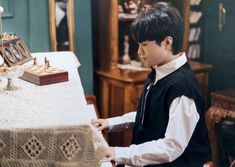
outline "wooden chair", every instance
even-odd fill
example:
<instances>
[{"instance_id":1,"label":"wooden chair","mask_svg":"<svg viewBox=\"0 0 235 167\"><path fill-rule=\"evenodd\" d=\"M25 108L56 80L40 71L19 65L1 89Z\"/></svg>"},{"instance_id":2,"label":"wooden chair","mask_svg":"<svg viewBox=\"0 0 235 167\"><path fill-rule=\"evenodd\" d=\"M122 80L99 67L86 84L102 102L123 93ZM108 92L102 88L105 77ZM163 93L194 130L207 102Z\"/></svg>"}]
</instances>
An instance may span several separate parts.
<instances>
[{"instance_id":1,"label":"wooden chair","mask_svg":"<svg viewBox=\"0 0 235 167\"><path fill-rule=\"evenodd\" d=\"M212 154L212 158L214 167L235 167L235 90L224 90L226 91L222 91L211 93L212 101L212 105L209 109L206 114L206 120L209 136Z\"/></svg>"},{"instance_id":2,"label":"wooden chair","mask_svg":"<svg viewBox=\"0 0 235 167\"><path fill-rule=\"evenodd\" d=\"M85 94L85 99L86 97L87 104L93 104L96 112L97 118L100 118L100 115L97 108L97 101L95 95L91 94Z\"/></svg>"}]
</instances>

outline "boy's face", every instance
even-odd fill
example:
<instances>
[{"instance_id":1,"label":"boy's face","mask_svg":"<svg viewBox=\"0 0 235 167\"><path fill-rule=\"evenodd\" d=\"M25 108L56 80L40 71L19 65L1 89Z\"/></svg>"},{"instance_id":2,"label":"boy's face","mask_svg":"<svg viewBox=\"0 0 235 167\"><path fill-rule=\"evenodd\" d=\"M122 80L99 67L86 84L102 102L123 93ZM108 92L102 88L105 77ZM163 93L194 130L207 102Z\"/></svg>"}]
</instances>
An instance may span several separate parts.
<instances>
[{"instance_id":1,"label":"boy's face","mask_svg":"<svg viewBox=\"0 0 235 167\"><path fill-rule=\"evenodd\" d=\"M138 56L139 54L140 58L147 62L149 66L160 66L168 62L169 58L169 54L171 51L169 52L169 50L164 43L164 41L163 40L159 46L155 41L145 41L141 43L139 43Z\"/></svg>"}]
</instances>

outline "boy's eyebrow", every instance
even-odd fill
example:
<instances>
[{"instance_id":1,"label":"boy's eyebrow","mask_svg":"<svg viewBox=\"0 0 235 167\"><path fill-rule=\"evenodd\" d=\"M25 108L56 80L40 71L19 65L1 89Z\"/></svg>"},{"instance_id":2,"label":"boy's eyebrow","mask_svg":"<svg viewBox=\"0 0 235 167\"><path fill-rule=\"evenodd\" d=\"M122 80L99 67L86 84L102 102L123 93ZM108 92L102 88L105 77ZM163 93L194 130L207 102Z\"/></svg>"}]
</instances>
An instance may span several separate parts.
<instances>
[{"instance_id":1,"label":"boy's eyebrow","mask_svg":"<svg viewBox=\"0 0 235 167\"><path fill-rule=\"evenodd\" d=\"M147 46L149 44L146 42L141 42L143 43L139 43L139 45L143 46Z\"/></svg>"},{"instance_id":2,"label":"boy's eyebrow","mask_svg":"<svg viewBox=\"0 0 235 167\"><path fill-rule=\"evenodd\" d=\"M141 44L149 42L147 41L141 41L143 42L138 42L138 44Z\"/></svg>"},{"instance_id":3,"label":"boy's eyebrow","mask_svg":"<svg viewBox=\"0 0 235 167\"><path fill-rule=\"evenodd\" d=\"M146 45L148 43L146 42L138 42L139 45Z\"/></svg>"}]
</instances>

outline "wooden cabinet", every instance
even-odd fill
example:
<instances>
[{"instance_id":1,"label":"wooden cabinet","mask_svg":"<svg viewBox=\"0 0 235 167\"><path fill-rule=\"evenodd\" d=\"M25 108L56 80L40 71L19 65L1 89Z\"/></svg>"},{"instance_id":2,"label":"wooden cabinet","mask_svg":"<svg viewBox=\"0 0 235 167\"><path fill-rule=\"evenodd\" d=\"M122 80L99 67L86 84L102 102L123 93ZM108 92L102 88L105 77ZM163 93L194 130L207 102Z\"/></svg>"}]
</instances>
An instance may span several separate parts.
<instances>
[{"instance_id":1,"label":"wooden cabinet","mask_svg":"<svg viewBox=\"0 0 235 167\"><path fill-rule=\"evenodd\" d=\"M121 17L119 13L119 6L123 0L92 0L93 32L93 48L95 65L94 65L97 70L108 71L114 68L116 68L118 63L121 63L121 59L123 54L123 46L124 36L129 36L129 42L130 46L129 53L132 60L138 60L137 51L138 47L136 43L132 40L130 32L130 26L133 20L135 15L133 17L128 14ZM170 2L177 7L183 16L185 21L184 30L184 37L182 50L187 50L188 46L189 23L190 9L190 2L187 0L170 0L172 1L167 0L167 2ZM160 1L158 0L142 0L143 3L150 3L150 4Z\"/></svg>"},{"instance_id":2,"label":"wooden cabinet","mask_svg":"<svg viewBox=\"0 0 235 167\"><path fill-rule=\"evenodd\" d=\"M135 111L143 88L143 83L146 78L148 71L142 72L133 72L117 69L115 69L108 72L98 71L97 70L97 74L99 79L100 90L99 94L100 102L100 109L102 117L105 118L119 116L131 111ZM121 133L115 132L113 133L109 133L108 138L109 144L115 146L127 146L130 142L131 136L130 132Z\"/></svg>"},{"instance_id":3,"label":"wooden cabinet","mask_svg":"<svg viewBox=\"0 0 235 167\"><path fill-rule=\"evenodd\" d=\"M121 59L123 52L123 36L126 35L130 36L129 28L133 19L130 18L126 19L121 18L118 12L120 3L121 0L92 0L93 22L93 33L94 39L93 48L96 73L95 72L96 81L95 92L98 100L98 104L101 117L105 118L119 116L125 113L136 110L142 90L144 81L147 77L147 73L151 72L147 69L142 71L126 70L120 69L117 63L121 63ZM185 20L185 28L183 46L182 50L187 50L188 44L189 24L190 2L187 0L173 0L169 1L180 10ZM208 75L208 71L212 66L195 62L190 62L191 67L195 72L203 91L205 99L207 99ZM130 133L123 133L119 134L115 133L111 133L108 137L110 145L129 145L131 137ZM137 44L129 38L130 50L129 52L131 59L137 60ZM143 0L144 2L158 2L155 0Z\"/></svg>"}]
</instances>

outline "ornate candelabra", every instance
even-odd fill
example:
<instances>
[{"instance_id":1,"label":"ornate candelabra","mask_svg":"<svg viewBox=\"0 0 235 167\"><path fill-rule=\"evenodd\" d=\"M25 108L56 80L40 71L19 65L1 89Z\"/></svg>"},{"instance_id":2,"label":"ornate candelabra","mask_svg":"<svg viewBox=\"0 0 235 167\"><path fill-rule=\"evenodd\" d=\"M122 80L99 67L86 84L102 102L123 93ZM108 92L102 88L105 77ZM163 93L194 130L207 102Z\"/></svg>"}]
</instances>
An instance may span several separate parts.
<instances>
[{"instance_id":1,"label":"ornate candelabra","mask_svg":"<svg viewBox=\"0 0 235 167\"><path fill-rule=\"evenodd\" d=\"M0 36L1 48L3 48L3 40L2 25L2 15L4 11L3 7L1 5L0 7ZM0 52L0 66L1 68L4 64L4 61L3 54L4 53Z\"/></svg>"}]
</instances>

